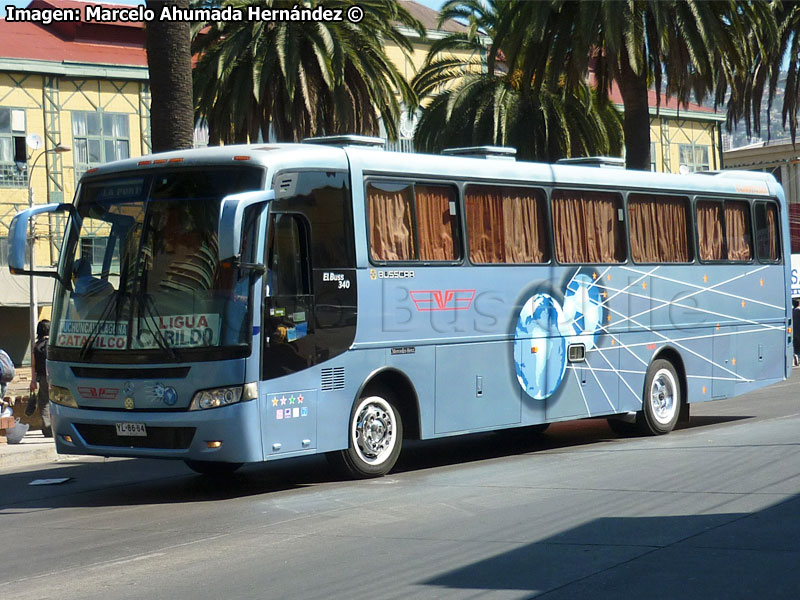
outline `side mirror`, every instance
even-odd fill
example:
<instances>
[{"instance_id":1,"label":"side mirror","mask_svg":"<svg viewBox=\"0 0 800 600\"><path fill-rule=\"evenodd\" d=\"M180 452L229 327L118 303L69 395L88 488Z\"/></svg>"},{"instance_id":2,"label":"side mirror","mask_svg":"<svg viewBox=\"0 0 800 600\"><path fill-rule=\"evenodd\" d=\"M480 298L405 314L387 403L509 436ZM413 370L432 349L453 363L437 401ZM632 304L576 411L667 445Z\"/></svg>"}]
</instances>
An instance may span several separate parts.
<instances>
[{"instance_id":1,"label":"side mirror","mask_svg":"<svg viewBox=\"0 0 800 600\"><path fill-rule=\"evenodd\" d=\"M34 265L26 265L26 261L29 257L28 248L28 232L32 221L35 227L35 218L41 214L68 212L72 217L72 226L79 225L75 220L80 218L72 204L47 204L26 209L14 216L10 225L8 235L9 246L8 259L9 270L12 274L23 275L46 276L59 278L56 268L52 267L47 269L36 269Z\"/></svg>"},{"instance_id":2,"label":"side mirror","mask_svg":"<svg viewBox=\"0 0 800 600\"><path fill-rule=\"evenodd\" d=\"M260 205L265 206L275 198L273 190L262 190L229 195L222 199L220 208L219 219L218 251L220 262L239 258L241 254L242 228L244 213L246 209Z\"/></svg>"}]
</instances>

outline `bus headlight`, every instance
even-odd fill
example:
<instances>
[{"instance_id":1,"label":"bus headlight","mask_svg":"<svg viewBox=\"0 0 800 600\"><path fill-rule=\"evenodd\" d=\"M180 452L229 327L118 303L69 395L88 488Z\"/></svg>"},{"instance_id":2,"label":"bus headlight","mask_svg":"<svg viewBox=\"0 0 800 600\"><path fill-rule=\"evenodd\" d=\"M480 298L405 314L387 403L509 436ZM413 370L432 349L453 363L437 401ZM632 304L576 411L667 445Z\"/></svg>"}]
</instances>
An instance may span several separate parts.
<instances>
[{"instance_id":1,"label":"bus headlight","mask_svg":"<svg viewBox=\"0 0 800 600\"><path fill-rule=\"evenodd\" d=\"M59 386L51 385L49 391L50 401L60 405L74 408L78 408L77 404L72 394L69 389Z\"/></svg>"},{"instance_id":2,"label":"bus headlight","mask_svg":"<svg viewBox=\"0 0 800 600\"><path fill-rule=\"evenodd\" d=\"M189 410L201 410L221 407L237 403L242 400L250 400L257 397L257 387L255 383L249 383L243 386L237 386L225 387L199 391L193 397Z\"/></svg>"}]
</instances>

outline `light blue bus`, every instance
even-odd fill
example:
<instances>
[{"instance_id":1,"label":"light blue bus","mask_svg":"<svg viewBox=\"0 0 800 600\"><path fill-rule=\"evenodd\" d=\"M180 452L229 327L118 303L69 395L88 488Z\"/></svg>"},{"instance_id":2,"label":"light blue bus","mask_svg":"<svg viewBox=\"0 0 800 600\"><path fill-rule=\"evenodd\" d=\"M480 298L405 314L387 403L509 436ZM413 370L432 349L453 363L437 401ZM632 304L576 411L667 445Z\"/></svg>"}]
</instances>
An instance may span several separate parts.
<instances>
[{"instance_id":1,"label":"light blue bus","mask_svg":"<svg viewBox=\"0 0 800 600\"><path fill-rule=\"evenodd\" d=\"M556 421L605 416L615 431L664 435L689 416L689 404L735 396L786 379L792 364L788 220L783 192L771 175L737 172L680 176L563 164L517 162L509 150L489 147L457 150L442 156L385 152L370 138L347 136L293 144L265 144L179 151L117 162L93 169L82 178L73 204L37 206L17 215L9 231L11 272L26 274L26 237L30 220L60 212L69 215L58 267L33 273L56 278L48 362L54 435L60 453L181 459L200 473L228 472L242 464L324 453L355 477L381 476L393 468L405 439L425 439L524 426L531 434Z\"/></svg>"}]
</instances>

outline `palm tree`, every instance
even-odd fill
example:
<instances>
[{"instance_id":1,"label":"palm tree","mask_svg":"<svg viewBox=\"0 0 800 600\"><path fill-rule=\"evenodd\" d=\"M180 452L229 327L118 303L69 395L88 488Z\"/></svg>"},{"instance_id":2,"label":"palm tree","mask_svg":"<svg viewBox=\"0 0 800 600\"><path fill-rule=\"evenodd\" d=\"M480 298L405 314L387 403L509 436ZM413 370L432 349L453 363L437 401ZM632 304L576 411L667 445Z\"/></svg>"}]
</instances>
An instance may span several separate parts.
<instances>
[{"instance_id":1,"label":"palm tree","mask_svg":"<svg viewBox=\"0 0 800 600\"><path fill-rule=\"evenodd\" d=\"M620 154L622 143L622 131L619 113L610 103L598 104L596 95L585 82L570 90L560 81L534 90L530 80L518 68L508 73L496 68L492 73L487 68L486 57L494 47L493 38L499 15L513 3L508 0L452 0L444 5L440 13L440 24L448 19L460 18L468 23L467 31L451 33L432 44L426 62L411 84L424 105L415 135L415 145L421 150L438 151L448 146L501 145L516 147L519 158L552 162L562 157L598 154Z\"/></svg>"},{"instance_id":2,"label":"palm tree","mask_svg":"<svg viewBox=\"0 0 800 600\"><path fill-rule=\"evenodd\" d=\"M728 122L729 128L743 119L749 136L750 132L760 133L760 128L763 94L767 92L767 114L771 108L781 79L782 69L786 67L786 81L782 106L783 127L788 123L793 143L796 137L800 104L800 34L800 2L792 1L768 2L769 14L755 14L750 20L751 26L747 33L747 46L750 58L748 68L740 70L730 88L728 99ZM768 137L770 119L767 119ZM755 5L759 10L764 8L760 5Z\"/></svg>"},{"instance_id":3,"label":"palm tree","mask_svg":"<svg viewBox=\"0 0 800 600\"><path fill-rule=\"evenodd\" d=\"M576 0L548 0L540 2L511 2L501 14L495 30L496 45L488 57L490 73L498 58L498 48L502 48L506 65L521 71L524 79L534 81L530 94L555 82L562 82L571 89L581 86L592 69L598 89L606 99L613 80L619 86L624 106L624 129L627 167L648 170L650 162L648 87L654 85L659 105L662 92L676 98L684 107L692 97L699 101L719 91L718 82L732 82L736 72L741 70L748 61L747 31L753 14L764 14L770 11L766 2L739 3L734 0L668 0L652 1L642 0L581 2ZM722 100L717 93L715 102Z\"/></svg>"},{"instance_id":4,"label":"palm tree","mask_svg":"<svg viewBox=\"0 0 800 600\"><path fill-rule=\"evenodd\" d=\"M151 98L151 115L152 151L157 152L182 148L191 148L193 144L193 128L194 116L192 96L192 73L190 47L190 24L186 22L177 22L161 21L157 19L147 23L145 28ZM164 5L172 4L182 8L188 8L190 0L147 0L147 7L153 9L158 16Z\"/></svg>"},{"instance_id":5,"label":"palm tree","mask_svg":"<svg viewBox=\"0 0 800 600\"><path fill-rule=\"evenodd\" d=\"M357 6L363 10L363 19L356 24L346 20L335 22L246 21L195 24L193 49L198 58L195 70L194 88L197 117L208 120L210 143L241 142L269 138L270 128L278 141L296 141L312 135L344 133L378 134L381 120L390 139L396 139L402 102L413 106L415 99L408 83L386 54L383 43L391 40L409 55L412 50L411 42L398 30L398 23L424 34L423 26L394 0L307 0L304 4L313 8L319 5L346 13L348 7ZM225 4L246 11L251 5L288 10L299 3L295 0L228 0Z\"/></svg>"}]
</instances>

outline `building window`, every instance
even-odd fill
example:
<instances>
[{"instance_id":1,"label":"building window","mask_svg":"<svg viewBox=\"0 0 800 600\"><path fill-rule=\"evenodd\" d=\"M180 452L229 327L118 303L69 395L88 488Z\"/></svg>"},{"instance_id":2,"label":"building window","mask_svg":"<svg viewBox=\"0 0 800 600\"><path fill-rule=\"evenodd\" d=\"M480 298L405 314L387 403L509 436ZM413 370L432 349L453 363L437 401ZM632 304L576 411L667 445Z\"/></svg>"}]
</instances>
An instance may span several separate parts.
<instances>
[{"instance_id":1,"label":"building window","mask_svg":"<svg viewBox=\"0 0 800 600\"><path fill-rule=\"evenodd\" d=\"M26 146L26 118L24 109L0 108L0 187L27 187L28 181Z\"/></svg>"},{"instance_id":2,"label":"building window","mask_svg":"<svg viewBox=\"0 0 800 600\"><path fill-rule=\"evenodd\" d=\"M656 154L656 150L657 150L655 142L651 142L650 147L650 172L657 172Z\"/></svg>"},{"instance_id":3,"label":"building window","mask_svg":"<svg viewBox=\"0 0 800 600\"><path fill-rule=\"evenodd\" d=\"M128 121L130 115L122 113L88 112L72 112L74 154L76 177L80 177L88 169L107 162L124 159L129 157L130 138Z\"/></svg>"},{"instance_id":4,"label":"building window","mask_svg":"<svg viewBox=\"0 0 800 600\"><path fill-rule=\"evenodd\" d=\"M705 171L709 171L709 153L710 147L707 145L698 145L693 143L689 144L679 144L679 162L682 167L686 167L690 172Z\"/></svg>"}]
</instances>

